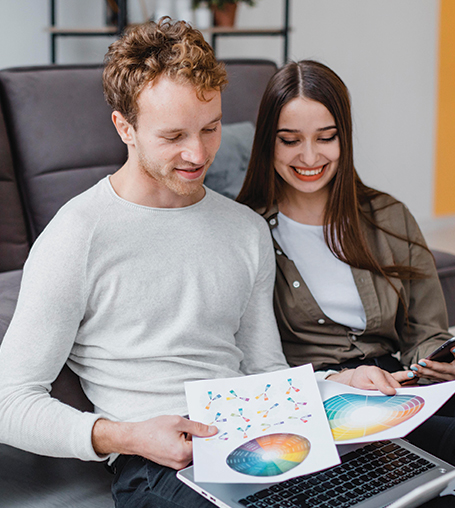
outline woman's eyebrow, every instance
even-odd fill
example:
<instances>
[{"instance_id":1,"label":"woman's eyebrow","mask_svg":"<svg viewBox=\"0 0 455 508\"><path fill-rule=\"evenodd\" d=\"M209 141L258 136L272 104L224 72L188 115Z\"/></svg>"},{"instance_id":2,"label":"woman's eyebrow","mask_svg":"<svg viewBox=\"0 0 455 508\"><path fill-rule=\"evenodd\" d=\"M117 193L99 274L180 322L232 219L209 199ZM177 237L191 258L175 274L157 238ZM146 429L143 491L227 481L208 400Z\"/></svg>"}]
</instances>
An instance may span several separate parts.
<instances>
[{"instance_id":1,"label":"woman's eyebrow","mask_svg":"<svg viewBox=\"0 0 455 508\"><path fill-rule=\"evenodd\" d=\"M335 129L336 129L338 128L334 125L330 126L324 127L316 130L320 131L318 132L325 131Z\"/></svg>"},{"instance_id":2,"label":"woman's eyebrow","mask_svg":"<svg viewBox=\"0 0 455 508\"><path fill-rule=\"evenodd\" d=\"M301 131L295 129L291 129L281 128L283 129L279 129L278 128L277 133L284 132L293 133L297 133Z\"/></svg>"},{"instance_id":3,"label":"woman's eyebrow","mask_svg":"<svg viewBox=\"0 0 455 508\"><path fill-rule=\"evenodd\" d=\"M283 132L292 133L297 133L301 132L297 129L291 129L283 128L277 130L277 133ZM328 126L317 129L317 132L321 132L334 129L336 129L338 128L334 125L330 126Z\"/></svg>"}]
</instances>

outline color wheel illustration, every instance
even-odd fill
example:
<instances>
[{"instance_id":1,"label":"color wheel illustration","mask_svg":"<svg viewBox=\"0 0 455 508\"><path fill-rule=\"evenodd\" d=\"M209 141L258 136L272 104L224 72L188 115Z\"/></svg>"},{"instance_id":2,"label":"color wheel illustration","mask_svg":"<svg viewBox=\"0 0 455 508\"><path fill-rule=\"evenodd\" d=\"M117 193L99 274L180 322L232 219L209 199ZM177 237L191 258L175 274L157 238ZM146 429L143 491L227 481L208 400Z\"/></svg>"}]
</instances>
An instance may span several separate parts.
<instances>
[{"instance_id":1,"label":"color wheel illustration","mask_svg":"<svg viewBox=\"0 0 455 508\"><path fill-rule=\"evenodd\" d=\"M309 454L311 446L309 440L302 436L294 434L278 433L258 437L248 442L243 444L231 452L226 460L227 465L232 469L237 472L252 476L272 476L284 473L292 469L302 463Z\"/></svg>"},{"instance_id":2,"label":"color wheel illustration","mask_svg":"<svg viewBox=\"0 0 455 508\"><path fill-rule=\"evenodd\" d=\"M398 425L411 418L421 410L425 403L424 399L418 396L412 395L378 396L368 396L357 394L344 394L334 396L324 402L324 406L335 441L349 440L377 433Z\"/></svg>"}]
</instances>

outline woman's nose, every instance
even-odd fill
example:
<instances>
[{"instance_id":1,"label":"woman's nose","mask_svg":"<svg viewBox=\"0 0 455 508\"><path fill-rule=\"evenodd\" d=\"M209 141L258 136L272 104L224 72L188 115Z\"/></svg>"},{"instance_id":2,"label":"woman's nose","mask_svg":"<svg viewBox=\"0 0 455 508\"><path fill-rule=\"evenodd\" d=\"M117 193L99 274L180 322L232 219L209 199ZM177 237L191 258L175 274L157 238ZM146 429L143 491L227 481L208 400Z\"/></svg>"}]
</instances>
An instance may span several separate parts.
<instances>
[{"instance_id":1,"label":"woman's nose","mask_svg":"<svg viewBox=\"0 0 455 508\"><path fill-rule=\"evenodd\" d=\"M302 147L302 149L299 155L299 159L305 167L310 168L316 167L318 163L319 157L319 153L316 146L310 143L305 143Z\"/></svg>"}]
</instances>

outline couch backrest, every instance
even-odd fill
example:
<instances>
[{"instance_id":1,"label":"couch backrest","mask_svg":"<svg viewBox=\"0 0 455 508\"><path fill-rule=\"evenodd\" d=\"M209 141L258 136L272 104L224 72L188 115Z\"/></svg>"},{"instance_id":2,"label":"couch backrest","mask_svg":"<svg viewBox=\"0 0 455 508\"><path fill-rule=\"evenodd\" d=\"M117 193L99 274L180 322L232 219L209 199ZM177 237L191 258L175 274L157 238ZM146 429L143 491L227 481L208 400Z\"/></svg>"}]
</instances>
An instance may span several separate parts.
<instances>
[{"instance_id":1,"label":"couch backrest","mask_svg":"<svg viewBox=\"0 0 455 508\"><path fill-rule=\"evenodd\" d=\"M223 123L226 124L237 122L249 121L255 124L260 103L263 93L270 78L277 71L277 66L273 61L256 59L226 59L225 62L228 75L229 83L223 94L222 102L223 116Z\"/></svg>"},{"instance_id":2,"label":"couch backrest","mask_svg":"<svg viewBox=\"0 0 455 508\"><path fill-rule=\"evenodd\" d=\"M4 272L10 270L20 269L25 261L28 251L27 231L14 172L11 153L6 129L1 109L0 110L0 272Z\"/></svg>"},{"instance_id":3,"label":"couch backrest","mask_svg":"<svg viewBox=\"0 0 455 508\"><path fill-rule=\"evenodd\" d=\"M107 174L115 171L126 159L126 148L118 136L110 119L110 110L103 98L101 82L101 70L100 66L21 68L2 71L0 75L0 91L2 104L9 133L14 164L24 196L24 201L30 229L30 241L34 240L61 206L71 198L87 189Z\"/></svg>"},{"instance_id":4,"label":"couch backrest","mask_svg":"<svg viewBox=\"0 0 455 508\"><path fill-rule=\"evenodd\" d=\"M107 174L112 173L126 161L127 151L116 132L110 118L110 110L103 97L101 80L102 66L51 66L8 69L0 72L0 96L10 137L14 164L23 193L26 212L28 218L30 241L33 242L61 206L71 198L89 188ZM269 78L276 70L275 62L263 60L226 60L230 83L223 95L224 123L247 121L255 122L261 96Z\"/></svg>"}]
</instances>

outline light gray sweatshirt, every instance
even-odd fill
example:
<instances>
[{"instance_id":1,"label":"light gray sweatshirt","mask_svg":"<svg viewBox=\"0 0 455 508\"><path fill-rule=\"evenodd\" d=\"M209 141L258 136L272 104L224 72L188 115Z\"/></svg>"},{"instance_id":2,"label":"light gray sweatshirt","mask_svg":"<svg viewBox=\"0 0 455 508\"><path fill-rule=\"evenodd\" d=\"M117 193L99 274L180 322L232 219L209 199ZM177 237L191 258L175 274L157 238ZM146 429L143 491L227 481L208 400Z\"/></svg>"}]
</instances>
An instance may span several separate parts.
<instances>
[{"instance_id":1,"label":"light gray sweatshirt","mask_svg":"<svg viewBox=\"0 0 455 508\"><path fill-rule=\"evenodd\" d=\"M144 207L124 200L115 194L108 177L63 207L35 243L26 264L16 311L0 351L0 441L39 454L100 461L91 444L92 425L100 416L119 421L139 421L165 414L187 414L183 381L235 376L286 368L272 307L272 292L275 276L274 253L267 225L257 213L208 189L200 202L186 208L166 209ZM95 414L80 412L50 397L49 388L66 361L80 378L83 389L95 406Z\"/></svg>"}]
</instances>

